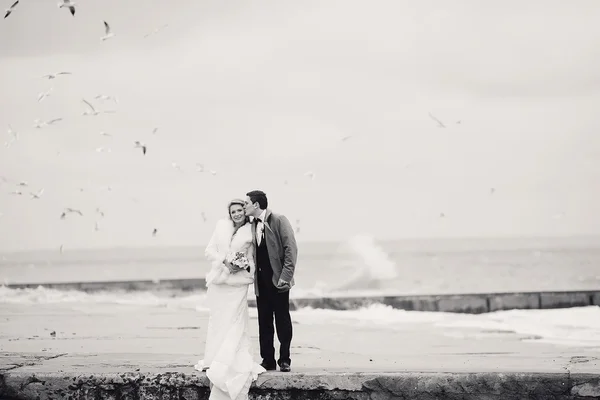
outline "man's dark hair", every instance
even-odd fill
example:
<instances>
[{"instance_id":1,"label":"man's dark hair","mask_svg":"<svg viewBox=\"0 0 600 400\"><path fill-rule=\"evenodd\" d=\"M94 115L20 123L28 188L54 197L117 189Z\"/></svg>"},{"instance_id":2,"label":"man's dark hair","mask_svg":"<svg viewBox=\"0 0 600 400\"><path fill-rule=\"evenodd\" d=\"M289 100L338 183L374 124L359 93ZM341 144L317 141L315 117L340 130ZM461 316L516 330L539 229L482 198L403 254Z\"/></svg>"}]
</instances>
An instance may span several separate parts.
<instances>
[{"instance_id":1,"label":"man's dark hair","mask_svg":"<svg viewBox=\"0 0 600 400\"><path fill-rule=\"evenodd\" d=\"M253 204L258 201L260 209L267 209L268 205L268 202L266 194L262 191L258 190L254 190L252 191L251 191L246 194L250 199L251 203Z\"/></svg>"}]
</instances>

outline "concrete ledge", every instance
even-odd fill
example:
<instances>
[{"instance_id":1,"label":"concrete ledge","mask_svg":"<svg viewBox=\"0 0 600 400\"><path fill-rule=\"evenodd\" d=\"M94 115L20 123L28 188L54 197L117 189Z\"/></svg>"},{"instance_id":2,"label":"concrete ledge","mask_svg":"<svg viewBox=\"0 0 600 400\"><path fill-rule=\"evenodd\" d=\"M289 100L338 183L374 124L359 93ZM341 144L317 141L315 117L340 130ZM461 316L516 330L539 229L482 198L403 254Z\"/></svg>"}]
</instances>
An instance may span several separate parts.
<instances>
[{"instance_id":1,"label":"concrete ledge","mask_svg":"<svg viewBox=\"0 0 600 400\"><path fill-rule=\"evenodd\" d=\"M182 291L205 290L205 278L191 279L186 278L184 279L152 280L122 281L107 281L85 282L40 283L9 284L7 287L17 289L31 288L34 289L40 286L47 288L63 290L76 290L86 292L111 291L117 290L128 291L166 291L175 290Z\"/></svg>"},{"instance_id":2,"label":"concrete ledge","mask_svg":"<svg viewBox=\"0 0 600 400\"><path fill-rule=\"evenodd\" d=\"M291 373L271 372L260 375L250 390L250 399L354 399L358 400L403 399L496 399L500 400L525 399L549 400L554 399L600 399L600 375L559 373L555 374L508 373ZM179 399L192 400L209 399L208 381L204 373L177 373L171 372L156 374L134 373L128 372L80 376L61 373L43 374L32 374L7 371L0 374L0 398L8 400L21 399L140 399Z\"/></svg>"},{"instance_id":3,"label":"concrete ledge","mask_svg":"<svg viewBox=\"0 0 600 400\"><path fill-rule=\"evenodd\" d=\"M520 309L544 309L577 307L595 305L600 306L600 289L595 291L520 292L512 293L489 293L429 295L375 296L340 296L305 298L290 298L290 308L294 310L305 307L339 310L351 310L369 306L373 304L385 304L397 309L416 311L433 311L477 314L501 310ZM64 290L78 290L86 292L93 292L103 290L119 290L128 291L145 290L157 292L198 291L205 291L205 279L184 279L157 281L88 282L72 283L26 284L16 284L8 285L9 288L36 288L40 286ZM256 307L256 301L251 298L248 303L252 307Z\"/></svg>"},{"instance_id":4,"label":"concrete ledge","mask_svg":"<svg viewBox=\"0 0 600 400\"><path fill-rule=\"evenodd\" d=\"M600 305L600 291L585 291L583 292L542 292L520 293L495 293L411 296L345 297L297 298L290 299L290 307L294 310L305 307L341 310L350 310L368 306L376 303L388 305L394 308L412 311L433 311L480 314L494 311L516 309L546 309ZM255 308L256 304L254 299L249 299L249 305Z\"/></svg>"}]
</instances>

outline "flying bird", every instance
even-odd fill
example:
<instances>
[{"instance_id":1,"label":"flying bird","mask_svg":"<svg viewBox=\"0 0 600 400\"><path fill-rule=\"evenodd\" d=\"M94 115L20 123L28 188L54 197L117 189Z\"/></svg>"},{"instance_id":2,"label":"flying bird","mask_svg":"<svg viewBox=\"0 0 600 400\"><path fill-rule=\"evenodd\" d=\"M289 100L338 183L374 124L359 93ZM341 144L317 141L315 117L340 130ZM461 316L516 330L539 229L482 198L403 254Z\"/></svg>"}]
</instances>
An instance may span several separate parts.
<instances>
[{"instance_id":1,"label":"flying bird","mask_svg":"<svg viewBox=\"0 0 600 400\"><path fill-rule=\"evenodd\" d=\"M62 0L62 3L58 3L58 7L60 8L67 7L73 17L75 14L75 7L76 3L71 1L72 0Z\"/></svg>"},{"instance_id":2,"label":"flying bird","mask_svg":"<svg viewBox=\"0 0 600 400\"><path fill-rule=\"evenodd\" d=\"M103 131L99 133L101 134L99 135L104 136L110 136L108 137L112 136L112 135L106 132Z\"/></svg>"},{"instance_id":3,"label":"flying bird","mask_svg":"<svg viewBox=\"0 0 600 400\"><path fill-rule=\"evenodd\" d=\"M144 34L144 38L146 38L152 35L157 33L168 26L168 24L166 24L161 26L157 28L156 28L151 32L145 35Z\"/></svg>"},{"instance_id":4,"label":"flying bird","mask_svg":"<svg viewBox=\"0 0 600 400\"><path fill-rule=\"evenodd\" d=\"M152 134L156 134L158 130L158 127L155 127L152 132Z\"/></svg>"},{"instance_id":5,"label":"flying bird","mask_svg":"<svg viewBox=\"0 0 600 400\"><path fill-rule=\"evenodd\" d=\"M12 136L12 137L9 142L5 142L5 145L7 148L11 146L12 144L13 143L19 139L19 137L18 132L14 131L11 125L9 123L8 128L8 134Z\"/></svg>"},{"instance_id":6,"label":"flying bird","mask_svg":"<svg viewBox=\"0 0 600 400\"><path fill-rule=\"evenodd\" d=\"M152 236L155 237L158 231L155 227L152 232Z\"/></svg>"},{"instance_id":7,"label":"flying bird","mask_svg":"<svg viewBox=\"0 0 600 400\"><path fill-rule=\"evenodd\" d=\"M90 102L84 99L81 100L91 109L83 112L82 115L89 115L96 116L102 113L113 113L116 111L112 110L106 110L102 111L96 110Z\"/></svg>"},{"instance_id":8,"label":"flying bird","mask_svg":"<svg viewBox=\"0 0 600 400\"><path fill-rule=\"evenodd\" d=\"M100 100L106 101L111 100L116 104L118 104L118 99L116 96L104 95L100 94L96 96L95 99Z\"/></svg>"},{"instance_id":9,"label":"flying bird","mask_svg":"<svg viewBox=\"0 0 600 400\"><path fill-rule=\"evenodd\" d=\"M71 208L65 208L65 209L61 215L61 217L59 218L63 219L65 218L67 214L71 213L75 213L81 215L79 216L83 216L83 213L79 210Z\"/></svg>"},{"instance_id":10,"label":"flying bird","mask_svg":"<svg viewBox=\"0 0 600 400\"><path fill-rule=\"evenodd\" d=\"M438 119L430 113L429 114L430 118L431 118L439 124L438 127L445 128L445 125Z\"/></svg>"},{"instance_id":11,"label":"flying bird","mask_svg":"<svg viewBox=\"0 0 600 400\"><path fill-rule=\"evenodd\" d=\"M37 128L42 128L42 127L51 125L57 122L62 120L62 118L56 118L51 120L43 122L38 119L34 120L34 127Z\"/></svg>"},{"instance_id":12,"label":"flying bird","mask_svg":"<svg viewBox=\"0 0 600 400\"><path fill-rule=\"evenodd\" d=\"M196 170L199 172L204 172L204 165L200 163L196 163Z\"/></svg>"},{"instance_id":13,"label":"flying bird","mask_svg":"<svg viewBox=\"0 0 600 400\"><path fill-rule=\"evenodd\" d=\"M53 88L50 88L49 90L45 92L41 92L38 96L38 102L40 102L46 98L46 97L50 96L51 91L52 93Z\"/></svg>"},{"instance_id":14,"label":"flying bird","mask_svg":"<svg viewBox=\"0 0 600 400\"><path fill-rule=\"evenodd\" d=\"M32 199L40 199L43 193L44 193L44 189L42 188L36 193L30 192L31 198Z\"/></svg>"},{"instance_id":15,"label":"flying bird","mask_svg":"<svg viewBox=\"0 0 600 400\"><path fill-rule=\"evenodd\" d=\"M114 33L113 34L109 25L106 21L103 21L105 28L105 35L100 38L103 42L104 41L116 35Z\"/></svg>"},{"instance_id":16,"label":"flying bird","mask_svg":"<svg viewBox=\"0 0 600 400\"><path fill-rule=\"evenodd\" d=\"M53 79L57 78L58 75L67 75L73 74L70 72L56 72L58 73L53 73L42 76L42 78L46 78L50 80Z\"/></svg>"},{"instance_id":17,"label":"flying bird","mask_svg":"<svg viewBox=\"0 0 600 400\"><path fill-rule=\"evenodd\" d=\"M11 6L11 7L5 10L6 12L4 18L6 18L13 12L14 8L18 5L19 1L20 0L16 0Z\"/></svg>"},{"instance_id":18,"label":"flying bird","mask_svg":"<svg viewBox=\"0 0 600 400\"><path fill-rule=\"evenodd\" d=\"M146 154L147 150L147 146L139 141L135 141L134 144L135 144L134 148L141 148L144 155Z\"/></svg>"},{"instance_id":19,"label":"flying bird","mask_svg":"<svg viewBox=\"0 0 600 400\"><path fill-rule=\"evenodd\" d=\"M315 173L311 171L309 171L303 175L308 177L312 180L314 180L315 176Z\"/></svg>"},{"instance_id":20,"label":"flying bird","mask_svg":"<svg viewBox=\"0 0 600 400\"><path fill-rule=\"evenodd\" d=\"M91 103L84 99L81 100L91 109L83 112L82 115L98 115L99 113L100 112L96 110Z\"/></svg>"}]
</instances>

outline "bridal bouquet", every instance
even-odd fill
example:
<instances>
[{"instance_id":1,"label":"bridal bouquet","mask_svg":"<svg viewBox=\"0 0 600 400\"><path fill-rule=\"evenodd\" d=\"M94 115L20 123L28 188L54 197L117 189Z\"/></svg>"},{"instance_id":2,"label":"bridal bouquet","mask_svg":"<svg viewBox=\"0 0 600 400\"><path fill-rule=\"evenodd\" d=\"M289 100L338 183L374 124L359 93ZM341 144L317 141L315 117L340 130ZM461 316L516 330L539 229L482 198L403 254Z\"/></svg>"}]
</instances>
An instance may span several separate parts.
<instances>
[{"instance_id":1,"label":"bridal bouquet","mask_svg":"<svg viewBox=\"0 0 600 400\"><path fill-rule=\"evenodd\" d=\"M236 252L228 255L227 260L238 269L243 270L250 271L250 265L249 261L246 256L245 253L241 252Z\"/></svg>"}]
</instances>

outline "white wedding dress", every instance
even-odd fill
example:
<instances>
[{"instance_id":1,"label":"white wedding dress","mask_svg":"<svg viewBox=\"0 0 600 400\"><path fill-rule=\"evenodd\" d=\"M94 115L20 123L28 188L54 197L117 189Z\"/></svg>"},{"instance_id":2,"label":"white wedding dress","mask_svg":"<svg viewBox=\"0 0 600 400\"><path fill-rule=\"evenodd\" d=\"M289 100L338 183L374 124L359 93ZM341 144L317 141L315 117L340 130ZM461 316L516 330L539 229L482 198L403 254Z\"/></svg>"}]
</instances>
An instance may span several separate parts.
<instances>
[{"instance_id":1,"label":"white wedding dress","mask_svg":"<svg viewBox=\"0 0 600 400\"><path fill-rule=\"evenodd\" d=\"M194 367L200 371L208 368L206 373L211 383L210 400L247 400L251 383L266 369L253 361L251 344L248 330L249 320L247 297L249 285L253 283L255 267L254 267L251 225L247 223L234 233L233 223L229 219L219 220L204 255L211 261L211 269L206 277L207 293L207 303L210 314L204 356ZM223 263L227 255L238 251L245 252L251 264L251 272L241 271L232 274Z\"/></svg>"}]
</instances>

